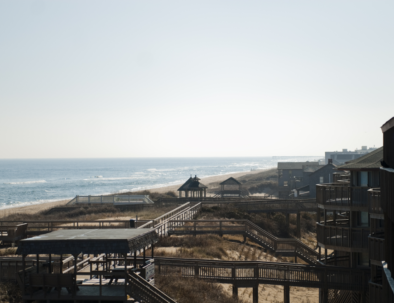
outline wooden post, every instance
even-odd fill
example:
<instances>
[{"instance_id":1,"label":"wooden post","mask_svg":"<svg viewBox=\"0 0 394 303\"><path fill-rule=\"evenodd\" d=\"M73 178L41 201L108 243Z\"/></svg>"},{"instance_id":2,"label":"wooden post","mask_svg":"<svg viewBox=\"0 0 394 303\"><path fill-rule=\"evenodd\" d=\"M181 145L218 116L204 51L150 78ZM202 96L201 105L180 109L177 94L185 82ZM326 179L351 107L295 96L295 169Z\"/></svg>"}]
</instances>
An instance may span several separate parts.
<instances>
[{"instance_id":1,"label":"wooden post","mask_svg":"<svg viewBox=\"0 0 394 303\"><path fill-rule=\"evenodd\" d=\"M153 260L154 256L154 244L151 244L151 257Z\"/></svg>"},{"instance_id":2,"label":"wooden post","mask_svg":"<svg viewBox=\"0 0 394 303\"><path fill-rule=\"evenodd\" d=\"M124 271L125 283L125 296L127 299L127 288L128 284L127 283L128 279L126 278L128 278L127 265L127 253L125 253L124 256L124 262L125 262L124 266L125 272Z\"/></svg>"},{"instance_id":3,"label":"wooden post","mask_svg":"<svg viewBox=\"0 0 394 303\"><path fill-rule=\"evenodd\" d=\"M238 288L234 282L233 285L233 297L238 299Z\"/></svg>"},{"instance_id":4,"label":"wooden post","mask_svg":"<svg viewBox=\"0 0 394 303\"><path fill-rule=\"evenodd\" d=\"M301 238L301 228L300 224L301 226L300 219L300 212L297 212L297 237L300 238Z\"/></svg>"},{"instance_id":5,"label":"wooden post","mask_svg":"<svg viewBox=\"0 0 394 303\"><path fill-rule=\"evenodd\" d=\"M253 303L258 303L258 283L257 285L253 287Z\"/></svg>"},{"instance_id":6,"label":"wooden post","mask_svg":"<svg viewBox=\"0 0 394 303\"><path fill-rule=\"evenodd\" d=\"M143 266L145 265L146 259L146 254L145 253L146 251L144 246L143 251Z\"/></svg>"},{"instance_id":7,"label":"wooden post","mask_svg":"<svg viewBox=\"0 0 394 303\"><path fill-rule=\"evenodd\" d=\"M36 254L36 262L37 268L36 269L36 273L39 273L39 254Z\"/></svg>"},{"instance_id":8,"label":"wooden post","mask_svg":"<svg viewBox=\"0 0 394 303\"><path fill-rule=\"evenodd\" d=\"M74 254L73 257L74 255L74 272L75 280L76 282L77 270L77 260L78 254Z\"/></svg>"},{"instance_id":9,"label":"wooden post","mask_svg":"<svg viewBox=\"0 0 394 303\"><path fill-rule=\"evenodd\" d=\"M60 268L59 269L59 273L62 274L63 272L63 261L62 254L60 254L59 266Z\"/></svg>"},{"instance_id":10,"label":"wooden post","mask_svg":"<svg viewBox=\"0 0 394 303\"><path fill-rule=\"evenodd\" d=\"M22 256L22 266L23 270L22 285L23 283L22 288L22 292L24 295L25 291L25 282L26 284L25 277L25 266L26 268L25 264L26 266L25 261L26 256L24 253ZM18 273L19 272L16 272L16 276Z\"/></svg>"},{"instance_id":11,"label":"wooden post","mask_svg":"<svg viewBox=\"0 0 394 303\"><path fill-rule=\"evenodd\" d=\"M284 285L284 303L290 303L290 289L289 285Z\"/></svg>"},{"instance_id":12,"label":"wooden post","mask_svg":"<svg viewBox=\"0 0 394 303\"><path fill-rule=\"evenodd\" d=\"M48 269L48 273L51 274L52 272L51 267L52 269L52 261L51 254L49 254L49 262Z\"/></svg>"},{"instance_id":13,"label":"wooden post","mask_svg":"<svg viewBox=\"0 0 394 303\"><path fill-rule=\"evenodd\" d=\"M286 213L286 224L287 232L289 235L290 231L290 213Z\"/></svg>"},{"instance_id":14,"label":"wooden post","mask_svg":"<svg viewBox=\"0 0 394 303\"><path fill-rule=\"evenodd\" d=\"M137 266L137 257L136 259L137 255L135 250L134 253L134 270Z\"/></svg>"}]
</instances>

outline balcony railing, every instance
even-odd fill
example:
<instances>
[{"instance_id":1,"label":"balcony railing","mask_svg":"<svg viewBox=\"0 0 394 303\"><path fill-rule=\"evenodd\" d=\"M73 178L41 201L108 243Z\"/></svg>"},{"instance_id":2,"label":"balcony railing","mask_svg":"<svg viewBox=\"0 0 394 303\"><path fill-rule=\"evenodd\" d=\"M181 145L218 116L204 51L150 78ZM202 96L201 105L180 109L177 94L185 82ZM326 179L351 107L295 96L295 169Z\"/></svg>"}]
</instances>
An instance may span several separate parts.
<instances>
[{"instance_id":1,"label":"balcony railing","mask_svg":"<svg viewBox=\"0 0 394 303\"><path fill-rule=\"evenodd\" d=\"M317 184L317 203L325 205L344 206L368 206L368 199L367 195L368 187L359 187L349 186L349 184Z\"/></svg>"},{"instance_id":2,"label":"balcony railing","mask_svg":"<svg viewBox=\"0 0 394 303\"><path fill-rule=\"evenodd\" d=\"M383 211L381 207L381 195L380 188L373 188L368 190L368 199L369 211L370 213L381 214L383 213Z\"/></svg>"},{"instance_id":3,"label":"balcony railing","mask_svg":"<svg viewBox=\"0 0 394 303\"><path fill-rule=\"evenodd\" d=\"M380 262L384 260L384 233L374 233L376 234L371 234L368 238L369 255L370 259L375 261L379 261Z\"/></svg>"},{"instance_id":4,"label":"balcony railing","mask_svg":"<svg viewBox=\"0 0 394 303\"><path fill-rule=\"evenodd\" d=\"M394 280L392 275L390 271L387 267L387 263L386 262L382 262L383 268L382 282L383 288L383 302L393 303L394 301Z\"/></svg>"},{"instance_id":5,"label":"balcony railing","mask_svg":"<svg viewBox=\"0 0 394 303\"><path fill-rule=\"evenodd\" d=\"M380 283L377 283L377 281L370 281L369 284L369 298L370 298L369 302L383 302L383 287L380 280Z\"/></svg>"},{"instance_id":6,"label":"balcony railing","mask_svg":"<svg viewBox=\"0 0 394 303\"><path fill-rule=\"evenodd\" d=\"M332 246L352 248L359 248L364 249L368 248L368 236L370 232L370 228L355 228L336 226L328 226L317 222L317 241L325 245Z\"/></svg>"},{"instance_id":7,"label":"balcony railing","mask_svg":"<svg viewBox=\"0 0 394 303\"><path fill-rule=\"evenodd\" d=\"M340 256L334 257L336 256L332 256L325 259L324 257L319 260L320 264L328 265L333 266L349 267L350 265L350 257L348 256Z\"/></svg>"}]
</instances>

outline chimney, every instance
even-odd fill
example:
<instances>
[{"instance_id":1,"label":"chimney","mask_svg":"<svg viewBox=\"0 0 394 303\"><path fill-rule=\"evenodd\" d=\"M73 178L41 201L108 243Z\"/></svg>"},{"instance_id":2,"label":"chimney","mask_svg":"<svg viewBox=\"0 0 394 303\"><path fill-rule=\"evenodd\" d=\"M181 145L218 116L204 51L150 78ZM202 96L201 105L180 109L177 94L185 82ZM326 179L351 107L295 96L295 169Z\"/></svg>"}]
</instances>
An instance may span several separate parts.
<instances>
[{"instance_id":1,"label":"chimney","mask_svg":"<svg viewBox=\"0 0 394 303\"><path fill-rule=\"evenodd\" d=\"M328 159L328 164L332 164L332 159Z\"/></svg>"}]
</instances>

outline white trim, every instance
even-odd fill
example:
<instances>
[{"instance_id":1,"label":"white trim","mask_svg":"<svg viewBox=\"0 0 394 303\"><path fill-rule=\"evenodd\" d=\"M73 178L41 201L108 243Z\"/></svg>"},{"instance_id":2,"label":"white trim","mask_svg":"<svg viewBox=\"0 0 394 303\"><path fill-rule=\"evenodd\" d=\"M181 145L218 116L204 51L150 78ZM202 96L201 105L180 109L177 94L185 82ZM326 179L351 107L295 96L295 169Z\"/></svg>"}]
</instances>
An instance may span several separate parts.
<instances>
[{"instance_id":1,"label":"white trim","mask_svg":"<svg viewBox=\"0 0 394 303\"><path fill-rule=\"evenodd\" d=\"M388 168L380 167L380 169L391 173L394 173L394 169L392 168Z\"/></svg>"}]
</instances>

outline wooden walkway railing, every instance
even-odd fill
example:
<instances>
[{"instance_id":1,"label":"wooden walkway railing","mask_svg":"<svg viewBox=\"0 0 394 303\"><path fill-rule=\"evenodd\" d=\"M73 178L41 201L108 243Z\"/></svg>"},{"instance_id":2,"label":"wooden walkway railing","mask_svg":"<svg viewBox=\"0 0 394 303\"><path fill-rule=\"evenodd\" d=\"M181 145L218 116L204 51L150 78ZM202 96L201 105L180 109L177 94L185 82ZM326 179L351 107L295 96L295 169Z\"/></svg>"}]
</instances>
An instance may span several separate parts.
<instances>
[{"instance_id":1,"label":"wooden walkway railing","mask_svg":"<svg viewBox=\"0 0 394 303\"><path fill-rule=\"evenodd\" d=\"M322 289L339 289L359 291L363 290L368 287L369 275L369 270L364 270L342 267L325 267L286 263L239 261L224 261L193 259L171 258L155 257L155 263L157 272L162 275L167 275L176 274L185 277L196 277L204 279L209 279L221 283L228 283L237 285L237 287L254 287L256 283L261 284L289 285L291 286L321 288Z\"/></svg>"},{"instance_id":2,"label":"wooden walkway railing","mask_svg":"<svg viewBox=\"0 0 394 303\"><path fill-rule=\"evenodd\" d=\"M204 234L217 234L221 235L228 234L238 234L248 238L279 255L299 257L310 264L320 264L317 262L318 256L318 252L317 252L297 239L291 238L278 238L255 224L248 220L170 220L168 228L170 234L182 235L189 234L193 235Z\"/></svg>"},{"instance_id":3,"label":"wooden walkway railing","mask_svg":"<svg viewBox=\"0 0 394 303\"><path fill-rule=\"evenodd\" d=\"M176 303L176 301L171 298L154 286L152 285L142 278L135 274L132 273L128 275L129 292L132 296L141 301L148 303Z\"/></svg>"},{"instance_id":4,"label":"wooden walkway railing","mask_svg":"<svg viewBox=\"0 0 394 303\"><path fill-rule=\"evenodd\" d=\"M223 207L232 206L245 211L250 212L256 213L267 212L277 212L296 213L302 211L313 212L317 212L317 207L316 200L271 200L267 201L256 201L234 202L212 202L202 201L203 208L205 206L211 206L213 205Z\"/></svg>"}]
</instances>

